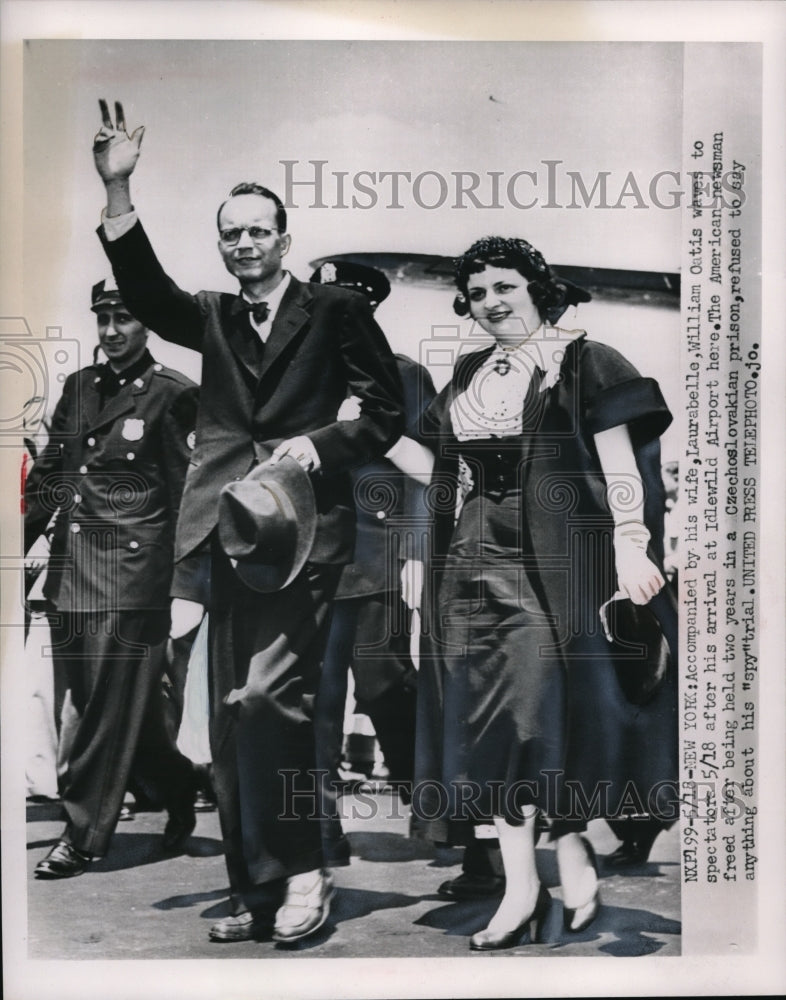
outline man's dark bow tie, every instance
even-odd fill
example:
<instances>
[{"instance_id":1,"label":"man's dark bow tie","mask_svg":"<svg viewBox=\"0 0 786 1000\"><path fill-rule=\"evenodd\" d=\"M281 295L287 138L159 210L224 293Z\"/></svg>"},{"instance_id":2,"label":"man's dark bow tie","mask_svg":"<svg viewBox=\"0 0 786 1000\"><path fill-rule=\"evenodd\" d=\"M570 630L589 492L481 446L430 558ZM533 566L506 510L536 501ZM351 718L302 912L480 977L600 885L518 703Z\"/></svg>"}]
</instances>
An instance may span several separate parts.
<instances>
[{"instance_id":1,"label":"man's dark bow tie","mask_svg":"<svg viewBox=\"0 0 786 1000\"><path fill-rule=\"evenodd\" d=\"M270 310L267 302L252 303L243 301L244 307L251 315L257 324L263 324L268 318Z\"/></svg>"}]
</instances>

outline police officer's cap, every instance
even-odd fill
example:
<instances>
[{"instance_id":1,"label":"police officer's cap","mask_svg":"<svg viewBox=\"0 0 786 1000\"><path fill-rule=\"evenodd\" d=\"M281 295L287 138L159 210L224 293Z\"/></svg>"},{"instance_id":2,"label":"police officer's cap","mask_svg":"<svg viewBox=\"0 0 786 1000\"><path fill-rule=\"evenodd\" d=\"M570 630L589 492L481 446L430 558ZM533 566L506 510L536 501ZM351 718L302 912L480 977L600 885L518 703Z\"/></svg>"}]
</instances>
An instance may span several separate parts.
<instances>
[{"instance_id":1,"label":"police officer's cap","mask_svg":"<svg viewBox=\"0 0 786 1000\"><path fill-rule=\"evenodd\" d=\"M315 270L311 277L310 281L314 283L331 284L361 292L367 297L374 308L387 298L390 293L391 287L388 278L382 271L366 265L337 260L328 260Z\"/></svg>"},{"instance_id":2,"label":"police officer's cap","mask_svg":"<svg viewBox=\"0 0 786 1000\"><path fill-rule=\"evenodd\" d=\"M96 311L102 307L113 305L123 305L123 300L117 288L117 284L113 276L101 280L92 286L91 293L91 310Z\"/></svg>"}]
</instances>

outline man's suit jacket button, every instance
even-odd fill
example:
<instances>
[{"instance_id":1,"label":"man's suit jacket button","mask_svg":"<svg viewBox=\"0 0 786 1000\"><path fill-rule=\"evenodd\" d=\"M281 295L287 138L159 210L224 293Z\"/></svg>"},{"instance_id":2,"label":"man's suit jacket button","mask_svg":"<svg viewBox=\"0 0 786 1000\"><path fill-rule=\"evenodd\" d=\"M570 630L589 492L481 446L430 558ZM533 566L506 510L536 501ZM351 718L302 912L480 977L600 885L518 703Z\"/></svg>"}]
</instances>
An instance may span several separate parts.
<instances>
[{"instance_id":1,"label":"man's suit jacket button","mask_svg":"<svg viewBox=\"0 0 786 1000\"><path fill-rule=\"evenodd\" d=\"M96 439L93 437L89 437L87 440L87 444L89 447L93 447L96 443Z\"/></svg>"},{"instance_id":2,"label":"man's suit jacket button","mask_svg":"<svg viewBox=\"0 0 786 1000\"><path fill-rule=\"evenodd\" d=\"M77 523L72 523L70 527L71 532L75 534L79 533L81 529L80 530L80 525Z\"/></svg>"}]
</instances>

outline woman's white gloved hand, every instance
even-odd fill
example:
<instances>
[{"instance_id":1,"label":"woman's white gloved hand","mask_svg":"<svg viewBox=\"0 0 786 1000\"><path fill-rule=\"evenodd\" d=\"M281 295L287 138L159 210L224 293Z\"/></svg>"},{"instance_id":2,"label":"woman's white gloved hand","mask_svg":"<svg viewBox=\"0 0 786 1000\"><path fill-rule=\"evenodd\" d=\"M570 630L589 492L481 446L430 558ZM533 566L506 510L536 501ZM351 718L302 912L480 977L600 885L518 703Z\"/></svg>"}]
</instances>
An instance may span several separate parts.
<instances>
[{"instance_id":1,"label":"woman's white gloved hand","mask_svg":"<svg viewBox=\"0 0 786 1000\"><path fill-rule=\"evenodd\" d=\"M423 564L421 560L407 559L403 566L400 579L402 599L407 607L413 611L420 608L423 579Z\"/></svg>"},{"instance_id":2,"label":"woman's white gloved hand","mask_svg":"<svg viewBox=\"0 0 786 1000\"><path fill-rule=\"evenodd\" d=\"M353 395L344 399L339 408L337 416L337 421L354 421L360 418L362 410L360 397Z\"/></svg>"},{"instance_id":3,"label":"woman's white gloved hand","mask_svg":"<svg viewBox=\"0 0 786 1000\"><path fill-rule=\"evenodd\" d=\"M641 605L647 604L664 586L664 579L659 569L647 556L647 544L651 534L641 521L626 521L614 528L614 548L618 587L634 604Z\"/></svg>"},{"instance_id":4,"label":"woman's white gloved hand","mask_svg":"<svg viewBox=\"0 0 786 1000\"><path fill-rule=\"evenodd\" d=\"M171 603L171 617L170 638L175 639L180 638L198 627L202 620L205 610L204 606L200 603L181 598L174 598Z\"/></svg>"}]
</instances>

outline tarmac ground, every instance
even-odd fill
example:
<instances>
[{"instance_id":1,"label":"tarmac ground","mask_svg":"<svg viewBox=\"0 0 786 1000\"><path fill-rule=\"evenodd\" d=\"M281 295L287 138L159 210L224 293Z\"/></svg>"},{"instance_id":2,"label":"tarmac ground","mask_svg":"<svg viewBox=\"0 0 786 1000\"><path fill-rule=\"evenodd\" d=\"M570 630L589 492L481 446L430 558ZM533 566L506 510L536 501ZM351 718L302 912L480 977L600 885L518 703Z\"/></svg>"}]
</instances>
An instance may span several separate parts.
<instances>
[{"instance_id":1,"label":"tarmac ground","mask_svg":"<svg viewBox=\"0 0 786 1000\"><path fill-rule=\"evenodd\" d=\"M351 865L333 870L337 891L328 921L318 933L294 945L282 946L271 942L212 943L207 932L213 922L227 913L227 883L216 811L199 813L196 828L181 854L172 857L162 852L160 840L167 814L139 811L133 821L119 823L107 856L93 863L83 876L59 881L36 880L32 870L59 838L63 824L58 803L27 803L28 959L229 959L423 957L469 956L468 936L487 925L498 903L494 900L450 902L436 894L439 883L460 873L461 852L409 838L409 813L391 791L361 792L343 797L344 826L352 847ZM678 826L658 836L648 862L621 872L604 867L604 859L619 843L603 821L593 821L587 830L600 862L602 909L594 923L581 934L563 932L561 895L553 846L541 839L537 849L538 872L554 899L541 942L493 954L494 959L509 956L671 956L680 954L680 878Z\"/></svg>"}]
</instances>

